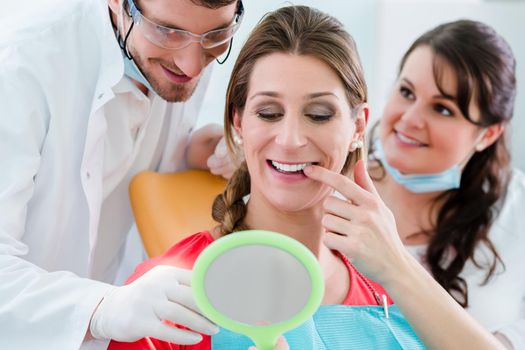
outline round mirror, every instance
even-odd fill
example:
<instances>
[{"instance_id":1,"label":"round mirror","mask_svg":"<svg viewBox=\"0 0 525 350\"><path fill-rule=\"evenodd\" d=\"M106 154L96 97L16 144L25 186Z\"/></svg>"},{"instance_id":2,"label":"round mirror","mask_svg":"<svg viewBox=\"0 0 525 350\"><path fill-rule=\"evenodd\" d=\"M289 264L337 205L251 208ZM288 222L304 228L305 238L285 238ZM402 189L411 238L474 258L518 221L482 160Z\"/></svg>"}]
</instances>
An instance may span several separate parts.
<instances>
[{"instance_id":1,"label":"round mirror","mask_svg":"<svg viewBox=\"0 0 525 350\"><path fill-rule=\"evenodd\" d=\"M279 335L298 326L309 318L319 308L324 292L324 281L321 269L315 256L301 243L287 236L269 231L251 230L238 232L225 236L215 241L202 252L194 265L192 285L194 295L198 306L209 319L228 330L246 335L252 339L259 350L272 350Z\"/></svg>"}]
</instances>

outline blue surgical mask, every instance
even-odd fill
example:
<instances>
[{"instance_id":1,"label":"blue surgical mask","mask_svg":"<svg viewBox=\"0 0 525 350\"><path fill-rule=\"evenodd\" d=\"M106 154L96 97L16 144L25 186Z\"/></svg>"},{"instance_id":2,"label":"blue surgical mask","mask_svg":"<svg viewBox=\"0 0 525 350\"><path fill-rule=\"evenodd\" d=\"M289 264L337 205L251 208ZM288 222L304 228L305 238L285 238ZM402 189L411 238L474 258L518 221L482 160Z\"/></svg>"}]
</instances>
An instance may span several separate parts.
<instances>
[{"instance_id":1,"label":"blue surgical mask","mask_svg":"<svg viewBox=\"0 0 525 350\"><path fill-rule=\"evenodd\" d=\"M462 171L459 165L455 165L443 172L431 174L403 174L397 169L393 167L387 162L380 140L378 138L374 143L375 152L374 154L381 162L386 171L388 172L395 181L410 191L416 193L426 193L431 192L444 191L452 189L456 189L460 187L460 183Z\"/></svg>"},{"instance_id":2,"label":"blue surgical mask","mask_svg":"<svg viewBox=\"0 0 525 350\"><path fill-rule=\"evenodd\" d=\"M123 18L124 14L121 6L118 17L118 25L116 29L114 29L116 38L117 38L120 47L124 65L124 74L130 78L135 80L139 82L145 86L149 91L154 91L149 83L137 66L130 54L124 51L128 51L125 47L126 43L122 42L122 37L118 28L124 28L124 22Z\"/></svg>"},{"instance_id":3,"label":"blue surgical mask","mask_svg":"<svg viewBox=\"0 0 525 350\"><path fill-rule=\"evenodd\" d=\"M131 59L127 58L125 54L123 52L124 68L124 74L130 78L131 78L139 82L144 85L147 89L154 92L153 88L151 86L147 80L137 67L133 59Z\"/></svg>"}]
</instances>

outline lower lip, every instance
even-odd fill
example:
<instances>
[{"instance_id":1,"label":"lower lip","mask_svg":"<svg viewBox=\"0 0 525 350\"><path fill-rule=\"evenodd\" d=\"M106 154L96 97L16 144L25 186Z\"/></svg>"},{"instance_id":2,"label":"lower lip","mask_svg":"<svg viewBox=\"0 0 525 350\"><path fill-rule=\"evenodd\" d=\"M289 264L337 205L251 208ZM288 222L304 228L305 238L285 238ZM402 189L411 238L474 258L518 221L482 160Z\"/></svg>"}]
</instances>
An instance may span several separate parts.
<instances>
[{"instance_id":1,"label":"lower lip","mask_svg":"<svg viewBox=\"0 0 525 350\"><path fill-rule=\"evenodd\" d=\"M180 84L186 83L192 79L191 77L184 75L178 75L172 72L166 68L161 65L161 67L165 74L172 82Z\"/></svg>"},{"instance_id":2,"label":"lower lip","mask_svg":"<svg viewBox=\"0 0 525 350\"><path fill-rule=\"evenodd\" d=\"M275 177L279 180L290 184L291 183L295 183L307 180L309 178L305 176L303 172L288 173L284 173L279 171L272 166L270 162L267 162L267 165L270 170L271 171L273 176Z\"/></svg>"},{"instance_id":3,"label":"lower lip","mask_svg":"<svg viewBox=\"0 0 525 350\"><path fill-rule=\"evenodd\" d=\"M404 141L399 137L397 132L394 132L396 143L397 144L403 147L414 148L419 148L426 147L425 145L421 144L414 144L408 143Z\"/></svg>"}]
</instances>

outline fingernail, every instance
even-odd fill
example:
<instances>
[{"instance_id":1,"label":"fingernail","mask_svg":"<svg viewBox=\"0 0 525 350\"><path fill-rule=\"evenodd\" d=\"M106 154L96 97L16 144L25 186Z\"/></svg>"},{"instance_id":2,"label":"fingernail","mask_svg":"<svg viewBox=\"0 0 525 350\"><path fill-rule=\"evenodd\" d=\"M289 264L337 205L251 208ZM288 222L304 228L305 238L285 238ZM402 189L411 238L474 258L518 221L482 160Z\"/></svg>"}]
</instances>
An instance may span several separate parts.
<instances>
[{"instance_id":1,"label":"fingernail","mask_svg":"<svg viewBox=\"0 0 525 350\"><path fill-rule=\"evenodd\" d=\"M303 172L307 175L311 174L313 170L312 166L309 165L307 166L303 169Z\"/></svg>"},{"instance_id":2,"label":"fingernail","mask_svg":"<svg viewBox=\"0 0 525 350\"><path fill-rule=\"evenodd\" d=\"M193 338L189 341L196 343L194 344L201 342L203 338L200 334L198 334L192 333L194 334L190 334L190 338Z\"/></svg>"}]
</instances>

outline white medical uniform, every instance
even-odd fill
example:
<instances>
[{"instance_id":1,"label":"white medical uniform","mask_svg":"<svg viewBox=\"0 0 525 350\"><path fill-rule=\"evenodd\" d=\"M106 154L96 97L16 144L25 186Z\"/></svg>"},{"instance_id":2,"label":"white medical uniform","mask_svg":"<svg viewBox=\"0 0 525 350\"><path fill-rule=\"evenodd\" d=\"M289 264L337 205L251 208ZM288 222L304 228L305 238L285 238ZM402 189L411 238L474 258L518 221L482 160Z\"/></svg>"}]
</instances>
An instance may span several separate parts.
<instances>
[{"instance_id":1,"label":"white medical uniform","mask_svg":"<svg viewBox=\"0 0 525 350\"><path fill-rule=\"evenodd\" d=\"M191 99L185 103L167 103L155 95L145 96L123 74L123 60L109 18L107 0L39 0L21 3L27 7L21 17L2 15L0 23L0 349L75 349L92 347L105 348L104 342L82 343L93 311L114 280L122 258L127 234L133 224L128 197L129 179L140 170L151 169L174 171L184 168L184 151L195 123L209 77L209 70L205 73Z\"/></svg>"},{"instance_id":2,"label":"white medical uniform","mask_svg":"<svg viewBox=\"0 0 525 350\"><path fill-rule=\"evenodd\" d=\"M499 265L496 273L486 285L482 285L487 271L476 267L472 260L468 261L460 275L468 285L469 313L488 329L493 332L497 331L505 335L511 342L516 350L525 350L525 175L518 170L514 170L506 198L499 215L491 228L489 236L505 265L505 271ZM491 262L491 255L485 246L481 245L476 252L477 261L482 264ZM423 256L426 250L426 244L417 246L407 246L410 252L425 265Z\"/></svg>"}]
</instances>

